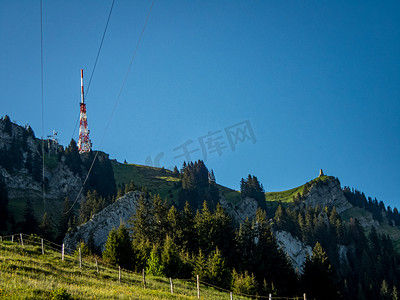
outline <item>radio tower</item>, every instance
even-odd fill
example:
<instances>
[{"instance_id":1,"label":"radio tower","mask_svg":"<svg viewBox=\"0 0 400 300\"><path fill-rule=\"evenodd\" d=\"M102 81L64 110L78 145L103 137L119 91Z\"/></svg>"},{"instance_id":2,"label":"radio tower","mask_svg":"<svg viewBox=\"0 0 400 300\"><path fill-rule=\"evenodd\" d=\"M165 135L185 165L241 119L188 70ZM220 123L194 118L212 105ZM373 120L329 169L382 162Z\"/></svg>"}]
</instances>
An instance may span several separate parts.
<instances>
[{"instance_id":1,"label":"radio tower","mask_svg":"<svg viewBox=\"0 0 400 300\"><path fill-rule=\"evenodd\" d=\"M92 145L91 142L89 138L89 133L87 121L86 109L86 105L84 102L84 97L83 76L83 70L81 70L81 92L80 113L80 117L79 136L78 145L79 153L91 152Z\"/></svg>"}]
</instances>

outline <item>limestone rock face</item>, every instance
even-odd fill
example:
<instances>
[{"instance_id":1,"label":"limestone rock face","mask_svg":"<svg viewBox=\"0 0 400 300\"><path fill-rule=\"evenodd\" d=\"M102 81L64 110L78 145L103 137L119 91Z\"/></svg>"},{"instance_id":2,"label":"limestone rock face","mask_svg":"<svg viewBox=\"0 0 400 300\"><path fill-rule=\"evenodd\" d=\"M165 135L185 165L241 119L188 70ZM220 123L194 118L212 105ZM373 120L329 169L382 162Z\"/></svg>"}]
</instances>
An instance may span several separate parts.
<instances>
[{"instance_id":1,"label":"limestone rock face","mask_svg":"<svg viewBox=\"0 0 400 300\"><path fill-rule=\"evenodd\" d=\"M231 216L234 221L238 224L242 223L246 218L252 219L256 214L257 208L258 208L258 204L256 200L252 198L246 197L247 198L241 200L237 205L235 205L225 200L223 196L220 199L220 203L223 209Z\"/></svg>"},{"instance_id":2,"label":"limestone rock face","mask_svg":"<svg viewBox=\"0 0 400 300\"><path fill-rule=\"evenodd\" d=\"M291 261L293 268L300 273L302 272L302 266L306 260L307 254L310 256L312 255L312 248L309 246L302 243L298 238L293 236L290 232L282 231L278 231L274 233L279 246L288 255Z\"/></svg>"},{"instance_id":3,"label":"limestone rock face","mask_svg":"<svg viewBox=\"0 0 400 300\"><path fill-rule=\"evenodd\" d=\"M7 187L9 200L18 199L40 199L43 197L42 192L42 182L33 176L32 171L27 170L26 163L33 163L32 157L39 157L40 169L40 179L42 174L41 159L41 140L35 139L33 133L29 134L26 129L12 122L8 131L4 123L0 121L0 149L7 151L13 151L16 143L18 146L18 150L22 152L21 161L19 162L21 166L17 168L7 169L0 165L0 173ZM46 200L59 199L64 199L67 195L73 202L82 186L82 179L68 168L62 160L56 164L53 168L45 168L45 174L44 174L46 185L45 196Z\"/></svg>"},{"instance_id":4,"label":"limestone rock face","mask_svg":"<svg viewBox=\"0 0 400 300\"><path fill-rule=\"evenodd\" d=\"M106 207L100 212L96 214L87 222L77 227L76 230L67 233L63 242L66 248L71 250L75 249L77 244L82 240L87 244L91 234L93 237L94 245L103 251L109 232L113 227L118 228L122 222L127 223L136 209L136 204L141 194L138 190L134 192L130 192L120 198L114 203Z\"/></svg>"},{"instance_id":5,"label":"limestone rock face","mask_svg":"<svg viewBox=\"0 0 400 300\"><path fill-rule=\"evenodd\" d=\"M318 205L318 204L322 207L326 206L331 207L335 206L337 211L339 214L344 211L352 207L350 203L346 198L340 184L339 180L333 177L329 177L329 178L317 184L315 183L312 185L309 191L305 196L305 205L314 207Z\"/></svg>"}]
</instances>

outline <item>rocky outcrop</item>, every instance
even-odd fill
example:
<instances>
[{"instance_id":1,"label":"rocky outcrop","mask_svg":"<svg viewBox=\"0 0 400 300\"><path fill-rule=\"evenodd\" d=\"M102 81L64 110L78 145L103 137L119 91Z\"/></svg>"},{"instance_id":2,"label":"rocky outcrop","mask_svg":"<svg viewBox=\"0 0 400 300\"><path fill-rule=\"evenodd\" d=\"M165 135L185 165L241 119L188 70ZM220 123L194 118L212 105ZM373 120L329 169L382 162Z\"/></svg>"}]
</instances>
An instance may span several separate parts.
<instances>
[{"instance_id":1,"label":"rocky outcrop","mask_svg":"<svg viewBox=\"0 0 400 300\"><path fill-rule=\"evenodd\" d=\"M43 197L42 190L42 141L35 138L33 131L29 126L23 127L9 121L8 117L0 120L0 173L7 187L8 197L11 202L14 199L40 199ZM67 195L70 199L74 199L78 194L82 186L82 179L71 171L62 159L59 161L56 153L58 145L52 145L53 156L49 159L46 153L46 159L54 161L51 167L45 165L44 175L45 189L45 200L60 199L64 199ZM49 150L49 144L47 140L45 145Z\"/></svg>"},{"instance_id":2,"label":"rocky outcrop","mask_svg":"<svg viewBox=\"0 0 400 300\"><path fill-rule=\"evenodd\" d=\"M69 249L75 249L76 245L82 240L87 244L91 235L94 242L94 246L102 250L103 250L109 232L113 227L118 228L122 222L127 223L136 210L136 204L141 194L138 190L134 192L130 192L120 198L114 203L108 206L100 212L96 214L87 222L79 226L73 231L67 233L64 239L65 247Z\"/></svg>"},{"instance_id":3,"label":"rocky outcrop","mask_svg":"<svg viewBox=\"0 0 400 300\"><path fill-rule=\"evenodd\" d=\"M302 243L298 238L293 236L291 233L284 231L278 231L274 233L279 247L287 254L291 261L293 268L301 274L303 265L306 259L307 255L312 256L312 248L309 246Z\"/></svg>"},{"instance_id":4,"label":"rocky outcrop","mask_svg":"<svg viewBox=\"0 0 400 300\"><path fill-rule=\"evenodd\" d=\"M313 182L308 192L304 198L304 203L308 206L314 207L318 205L321 207L327 206L331 208L335 206L337 211L339 214L344 211L352 207L350 203L346 198L340 184L339 180L333 177L329 177L326 179Z\"/></svg>"},{"instance_id":5,"label":"rocky outcrop","mask_svg":"<svg viewBox=\"0 0 400 300\"><path fill-rule=\"evenodd\" d=\"M257 208L258 208L258 204L256 200L252 198L246 197L245 199L241 199L241 201L236 205L233 204L227 201L226 200L222 195L220 198L220 203L222 208L231 216L234 221L238 224L242 223L246 218L252 219L256 214Z\"/></svg>"}]
</instances>

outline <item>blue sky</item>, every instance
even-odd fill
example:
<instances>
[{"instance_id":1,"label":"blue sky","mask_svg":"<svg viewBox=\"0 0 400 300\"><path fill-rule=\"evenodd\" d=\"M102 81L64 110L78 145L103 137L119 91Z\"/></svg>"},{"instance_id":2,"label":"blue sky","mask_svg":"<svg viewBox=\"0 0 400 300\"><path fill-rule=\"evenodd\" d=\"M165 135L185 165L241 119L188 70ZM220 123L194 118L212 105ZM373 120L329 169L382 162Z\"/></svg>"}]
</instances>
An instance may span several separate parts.
<instances>
[{"instance_id":1,"label":"blue sky","mask_svg":"<svg viewBox=\"0 0 400 300\"><path fill-rule=\"evenodd\" d=\"M131 70L112 118L111 114L152 1L130 1L116 0L96 70L86 98L89 128L94 149L105 151L118 160L141 164L149 163L167 167L183 164L184 156L182 145L186 145L192 160L205 159L206 165L215 172L218 183L237 189L241 178L251 173L257 176L267 191L285 190L302 184L316 177L321 167L326 174L338 177L343 185L354 187L392 206L400 206L400 59L400 2L393 1L155 1L153 8ZM20 125L30 124L38 137L58 131L60 143L67 145L73 136L76 140L79 132L74 130L79 113L80 89L80 68L84 69L87 87L112 1L43 1L44 83L44 134L42 128L40 65L40 18L39 1L0 1L0 114L9 116Z\"/></svg>"}]
</instances>

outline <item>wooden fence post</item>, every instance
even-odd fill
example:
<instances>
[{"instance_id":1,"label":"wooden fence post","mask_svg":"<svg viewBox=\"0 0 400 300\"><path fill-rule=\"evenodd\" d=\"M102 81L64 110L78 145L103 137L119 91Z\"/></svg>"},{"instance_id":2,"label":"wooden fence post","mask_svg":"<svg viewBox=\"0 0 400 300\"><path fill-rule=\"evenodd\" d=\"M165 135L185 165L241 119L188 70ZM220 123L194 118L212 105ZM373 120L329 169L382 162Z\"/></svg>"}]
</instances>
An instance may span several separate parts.
<instances>
[{"instance_id":1,"label":"wooden fence post","mask_svg":"<svg viewBox=\"0 0 400 300\"><path fill-rule=\"evenodd\" d=\"M4 241L3 240L1 235L0 238L0 242Z\"/></svg>"},{"instance_id":2,"label":"wooden fence post","mask_svg":"<svg viewBox=\"0 0 400 300\"><path fill-rule=\"evenodd\" d=\"M99 273L98 262L96 257L95 260L95 261L97 273Z\"/></svg>"},{"instance_id":3,"label":"wooden fence post","mask_svg":"<svg viewBox=\"0 0 400 300\"><path fill-rule=\"evenodd\" d=\"M82 262L81 251L81 247L79 247L79 260L80 268L82 268Z\"/></svg>"},{"instance_id":4,"label":"wooden fence post","mask_svg":"<svg viewBox=\"0 0 400 300\"><path fill-rule=\"evenodd\" d=\"M118 266L119 272L119 280L118 278L120 284L121 280L121 268L122 267Z\"/></svg>"},{"instance_id":5,"label":"wooden fence post","mask_svg":"<svg viewBox=\"0 0 400 300\"><path fill-rule=\"evenodd\" d=\"M306 300L306 293L303 294L304 300Z\"/></svg>"},{"instance_id":6,"label":"wooden fence post","mask_svg":"<svg viewBox=\"0 0 400 300\"><path fill-rule=\"evenodd\" d=\"M269 300L272 300L272 294L269 294Z\"/></svg>"},{"instance_id":7,"label":"wooden fence post","mask_svg":"<svg viewBox=\"0 0 400 300\"><path fill-rule=\"evenodd\" d=\"M199 275L196 276L197 280L197 291L198 299L200 299L200 288Z\"/></svg>"},{"instance_id":8,"label":"wooden fence post","mask_svg":"<svg viewBox=\"0 0 400 300\"><path fill-rule=\"evenodd\" d=\"M11 243L12 242L13 244L14 240L14 235L12 235Z\"/></svg>"},{"instance_id":9,"label":"wooden fence post","mask_svg":"<svg viewBox=\"0 0 400 300\"><path fill-rule=\"evenodd\" d=\"M169 279L170 279L170 284L171 294L173 294L173 284L171 276Z\"/></svg>"},{"instance_id":10,"label":"wooden fence post","mask_svg":"<svg viewBox=\"0 0 400 300\"><path fill-rule=\"evenodd\" d=\"M143 285L145 289L146 287L145 272L145 271L143 268L142 272L143 278Z\"/></svg>"},{"instance_id":11,"label":"wooden fence post","mask_svg":"<svg viewBox=\"0 0 400 300\"><path fill-rule=\"evenodd\" d=\"M22 233L20 233L21 246L24 247L22 235Z\"/></svg>"},{"instance_id":12,"label":"wooden fence post","mask_svg":"<svg viewBox=\"0 0 400 300\"><path fill-rule=\"evenodd\" d=\"M234 293L230 292L230 300L233 300L233 294Z\"/></svg>"},{"instance_id":13,"label":"wooden fence post","mask_svg":"<svg viewBox=\"0 0 400 300\"><path fill-rule=\"evenodd\" d=\"M44 255L44 242L42 238L41 241L41 245L42 251L42 255Z\"/></svg>"},{"instance_id":14,"label":"wooden fence post","mask_svg":"<svg viewBox=\"0 0 400 300\"><path fill-rule=\"evenodd\" d=\"M64 252L65 246L63 242L62 247L62 261L64 261Z\"/></svg>"}]
</instances>

